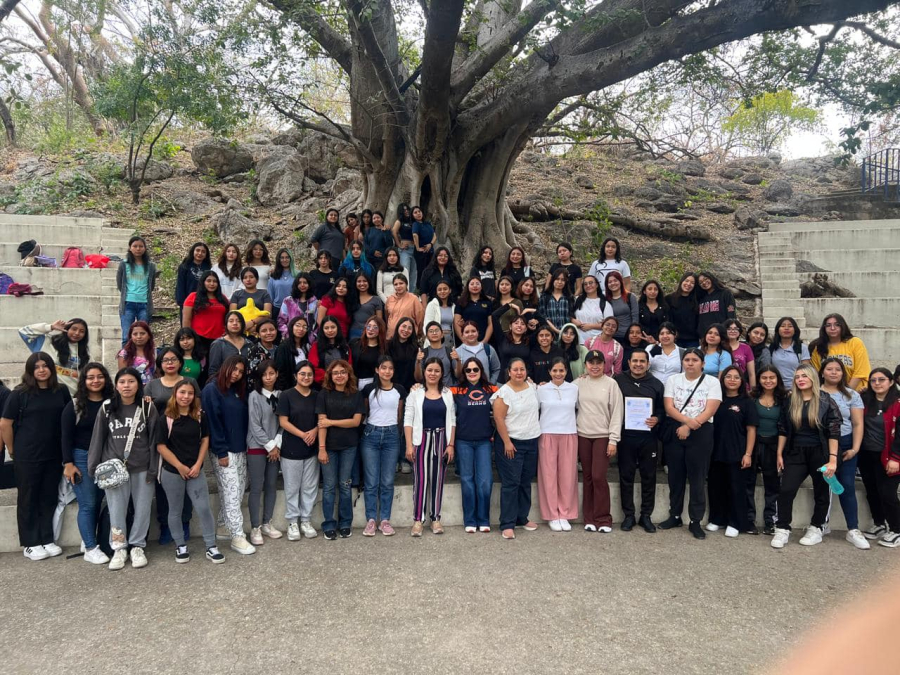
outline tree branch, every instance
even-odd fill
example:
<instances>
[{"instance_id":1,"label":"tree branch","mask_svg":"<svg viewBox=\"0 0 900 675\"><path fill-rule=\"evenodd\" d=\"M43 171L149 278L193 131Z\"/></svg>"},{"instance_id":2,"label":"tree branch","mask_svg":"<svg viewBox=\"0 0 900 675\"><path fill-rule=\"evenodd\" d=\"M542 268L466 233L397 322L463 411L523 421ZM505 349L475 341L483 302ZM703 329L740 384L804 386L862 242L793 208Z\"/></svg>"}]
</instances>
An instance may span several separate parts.
<instances>
[{"instance_id":1,"label":"tree branch","mask_svg":"<svg viewBox=\"0 0 900 675\"><path fill-rule=\"evenodd\" d=\"M841 23L845 26L853 28L862 32L876 42L885 46L895 49L900 50L900 42L890 39L879 34L870 28L864 23L856 21L845 21Z\"/></svg>"},{"instance_id":2,"label":"tree branch","mask_svg":"<svg viewBox=\"0 0 900 675\"><path fill-rule=\"evenodd\" d=\"M12 12L16 7L19 4L20 0L3 0L2 4L0 4L0 22L4 21Z\"/></svg>"},{"instance_id":3,"label":"tree branch","mask_svg":"<svg viewBox=\"0 0 900 675\"><path fill-rule=\"evenodd\" d=\"M806 81L811 83L817 74L825 53L827 45L835 38L837 34L845 24L842 22L838 22L833 27L831 31L826 35L818 38L819 44L816 56L812 65L807 74Z\"/></svg>"},{"instance_id":4,"label":"tree branch","mask_svg":"<svg viewBox=\"0 0 900 675\"><path fill-rule=\"evenodd\" d=\"M268 0L270 5L284 14L312 37L338 64L345 72L350 73L352 66L352 45L340 33L330 26L318 12L304 0Z\"/></svg>"}]
</instances>

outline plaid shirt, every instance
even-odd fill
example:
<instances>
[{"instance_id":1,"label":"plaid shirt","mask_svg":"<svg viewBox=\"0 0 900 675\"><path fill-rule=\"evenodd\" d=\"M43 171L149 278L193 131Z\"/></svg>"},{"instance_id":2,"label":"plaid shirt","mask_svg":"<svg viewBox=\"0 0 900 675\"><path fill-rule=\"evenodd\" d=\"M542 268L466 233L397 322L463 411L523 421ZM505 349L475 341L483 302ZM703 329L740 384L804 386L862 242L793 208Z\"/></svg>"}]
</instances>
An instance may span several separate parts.
<instances>
[{"instance_id":1,"label":"plaid shirt","mask_svg":"<svg viewBox=\"0 0 900 675\"><path fill-rule=\"evenodd\" d=\"M565 324L569 322L574 314L574 301L571 297L563 295L559 300L555 299L552 294L548 292L542 295L539 302L539 311L541 315L552 323L557 329L561 329Z\"/></svg>"}]
</instances>

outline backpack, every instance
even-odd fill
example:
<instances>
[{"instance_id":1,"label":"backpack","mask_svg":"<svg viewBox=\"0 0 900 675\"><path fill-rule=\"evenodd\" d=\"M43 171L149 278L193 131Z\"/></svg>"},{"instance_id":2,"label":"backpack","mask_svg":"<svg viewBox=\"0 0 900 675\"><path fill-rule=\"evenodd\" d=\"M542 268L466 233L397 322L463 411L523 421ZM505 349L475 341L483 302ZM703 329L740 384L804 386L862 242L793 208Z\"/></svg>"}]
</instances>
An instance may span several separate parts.
<instances>
[{"instance_id":1,"label":"backpack","mask_svg":"<svg viewBox=\"0 0 900 675\"><path fill-rule=\"evenodd\" d=\"M57 262L56 258L48 256L40 255L36 255L33 257L34 265L39 267L56 268L57 266Z\"/></svg>"},{"instance_id":2,"label":"backpack","mask_svg":"<svg viewBox=\"0 0 900 675\"><path fill-rule=\"evenodd\" d=\"M81 248L77 247L69 247L65 249L62 257L60 267L63 268L83 268L86 266L86 262L84 254Z\"/></svg>"},{"instance_id":3,"label":"backpack","mask_svg":"<svg viewBox=\"0 0 900 675\"><path fill-rule=\"evenodd\" d=\"M0 273L0 295L6 295L10 286L14 283L14 280L8 275L4 273Z\"/></svg>"},{"instance_id":4,"label":"backpack","mask_svg":"<svg viewBox=\"0 0 900 675\"><path fill-rule=\"evenodd\" d=\"M105 269L108 265L110 261L109 257L99 254L91 254L84 257L85 261L90 269Z\"/></svg>"},{"instance_id":5,"label":"backpack","mask_svg":"<svg viewBox=\"0 0 900 675\"><path fill-rule=\"evenodd\" d=\"M23 295L43 295L43 290L35 289L29 284L19 283L11 283L7 289L7 294L22 298Z\"/></svg>"}]
</instances>

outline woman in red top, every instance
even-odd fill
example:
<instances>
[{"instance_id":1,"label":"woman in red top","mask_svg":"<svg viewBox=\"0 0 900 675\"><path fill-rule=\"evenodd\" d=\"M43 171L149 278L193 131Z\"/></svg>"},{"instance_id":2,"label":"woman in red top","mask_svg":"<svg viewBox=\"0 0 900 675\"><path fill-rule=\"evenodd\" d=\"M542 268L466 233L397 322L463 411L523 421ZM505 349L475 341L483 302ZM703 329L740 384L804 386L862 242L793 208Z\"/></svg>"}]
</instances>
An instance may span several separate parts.
<instances>
[{"instance_id":1,"label":"woman in red top","mask_svg":"<svg viewBox=\"0 0 900 675\"><path fill-rule=\"evenodd\" d=\"M184 302L182 323L183 327L192 328L202 342L207 353L213 340L223 336L225 331L224 317L228 310L228 301L222 293L218 276L212 269L203 273L198 283L198 290L202 288L205 292L194 292L189 294Z\"/></svg>"},{"instance_id":2,"label":"woman in red top","mask_svg":"<svg viewBox=\"0 0 900 675\"><path fill-rule=\"evenodd\" d=\"M321 301L317 313L317 322L320 326L326 316L332 316L337 320L342 330L343 335L349 335L349 330L351 321L351 317L348 306L348 295L349 287L347 279L341 278L335 282L334 287L325 296Z\"/></svg>"}]
</instances>

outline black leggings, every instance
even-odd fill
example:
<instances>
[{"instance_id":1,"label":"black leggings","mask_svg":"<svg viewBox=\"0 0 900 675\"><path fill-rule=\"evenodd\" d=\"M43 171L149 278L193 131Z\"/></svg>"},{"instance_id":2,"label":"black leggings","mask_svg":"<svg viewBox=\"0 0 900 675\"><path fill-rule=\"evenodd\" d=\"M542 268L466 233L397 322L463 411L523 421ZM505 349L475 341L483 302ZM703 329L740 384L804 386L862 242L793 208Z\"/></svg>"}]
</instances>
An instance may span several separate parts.
<instances>
[{"instance_id":1,"label":"black leggings","mask_svg":"<svg viewBox=\"0 0 900 675\"><path fill-rule=\"evenodd\" d=\"M886 474L880 459L880 453L865 450L861 450L857 455L858 459L857 467L865 488L867 501L875 525L885 525L885 514L878 484L880 474Z\"/></svg>"},{"instance_id":2,"label":"black leggings","mask_svg":"<svg viewBox=\"0 0 900 675\"><path fill-rule=\"evenodd\" d=\"M781 478L781 487L777 502L777 528L791 530L793 501L807 476L811 477L813 486L814 506L811 525L822 528L825 524L830 504L830 491L822 473L817 470L823 465L821 446L809 447L801 447L795 446L786 461Z\"/></svg>"},{"instance_id":3,"label":"black leggings","mask_svg":"<svg viewBox=\"0 0 900 675\"><path fill-rule=\"evenodd\" d=\"M889 530L894 533L900 533L900 496L898 496L898 488L900 488L900 474L888 475L882 465L881 470L876 473L876 479L880 500Z\"/></svg>"},{"instance_id":4,"label":"black leggings","mask_svg":"<svg viewBox=\"0 0 900 675\"><path fill-rule=\"evenodd\" d=\"M780 490L781 481L777 468L777 437L760 437L756 444L751 467L742 471L746 481L747 507L748 524L755 524L757 515L755 494L758 472L762 473L764 492L764 501L763 518L765 526L771 526L775 523L777 511L777 501Z\"/></svg>"}]
</instances>

